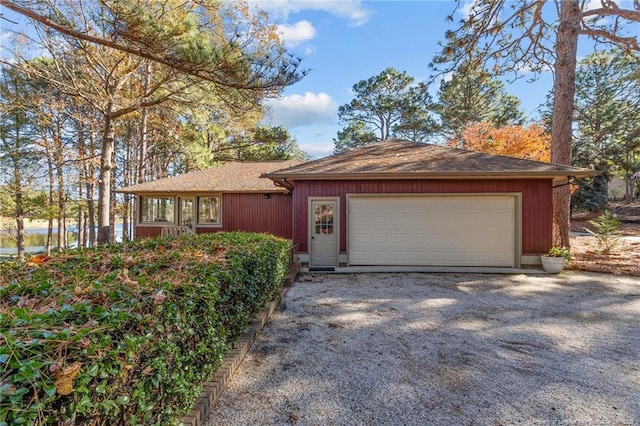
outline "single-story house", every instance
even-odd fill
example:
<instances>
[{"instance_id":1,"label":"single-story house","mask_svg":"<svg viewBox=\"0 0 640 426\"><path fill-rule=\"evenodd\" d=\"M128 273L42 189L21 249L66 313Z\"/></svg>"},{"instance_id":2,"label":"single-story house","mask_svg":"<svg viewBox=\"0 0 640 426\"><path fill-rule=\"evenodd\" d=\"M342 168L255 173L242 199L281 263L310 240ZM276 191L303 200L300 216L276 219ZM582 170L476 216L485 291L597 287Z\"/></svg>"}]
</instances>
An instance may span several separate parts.
<instances>
[{"instance_id":1,"label":"single-story house","mask_svg":"<svg viewBox=\"0 0 640 426\"><path fill-rule=\"evenodd\" d=\"M554 186L566 185L571 178L593 176L596 171L433 145L396 140L390 140L309 162L293 164L270 163L259 176L251 175L267 163L230 164L217 168L133 186L120 190L138 195L140 213L136 236L158 235L148 228L161 226L149 212L161 199L179 206L177 214L160 216L166 222L173 220L179 225L187 225L181 215L185 198L191 201L196 232L232 229L273 233L293 240L300 261L312 267L332 267L341 265L460 266L514 267L540 263L539 256L548 251L552 244L552 193ZM236 187L222 186L222 182L239 182L246 179L252 183L244 189L255 197L241 197ZM213 204L222 209L222 215L211 215L207 209ZM277 209L269 210L268 201L277 203ZM258 222L248 220L254 215L265 219ZM231 170L245 170L243 175L233 175ZM194 187L186 186L186 181L194 182ZM213 217L214 225L207 223Z\"/></svg>"},{"instance_id":2,"label":"single-story house","mask_svg":"<svg viewBox=\"0 0 640 426\"><path fill-rule=\"evenodd\" d=\"M292 210L291 193L289 189L277 186L270 180L259 177L263 174L302 163L301 159L282 161L245 163L233 162L176 176L138 184L122 188L116 191L136 195L136 215L135 238L160 236L169 231L181 230L198 233L230 231L266 232L286 238L292 239Z\"/></svg>"}]
</instances>

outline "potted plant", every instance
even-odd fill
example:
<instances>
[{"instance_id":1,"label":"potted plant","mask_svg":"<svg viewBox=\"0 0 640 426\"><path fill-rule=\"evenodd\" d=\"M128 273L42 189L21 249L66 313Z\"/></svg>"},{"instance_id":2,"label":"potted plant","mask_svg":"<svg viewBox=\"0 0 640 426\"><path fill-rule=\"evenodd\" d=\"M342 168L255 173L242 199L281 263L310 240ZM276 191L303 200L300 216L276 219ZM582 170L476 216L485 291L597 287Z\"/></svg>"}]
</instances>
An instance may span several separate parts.
<instances>
[{"instance_id":1,"label":"potted plant","mask_svg":"<svg viewBox=\"0 0 640 426\"><path fill-rule=\"evenodd\" d=\"M541 256L541 260L542 264L544 270L551 273L557 273L561 272L564 268L566 264L570 259L570 250L566 247L555 247L555 246L550 249L548 253Z\"/></svg>"}]
</instances>

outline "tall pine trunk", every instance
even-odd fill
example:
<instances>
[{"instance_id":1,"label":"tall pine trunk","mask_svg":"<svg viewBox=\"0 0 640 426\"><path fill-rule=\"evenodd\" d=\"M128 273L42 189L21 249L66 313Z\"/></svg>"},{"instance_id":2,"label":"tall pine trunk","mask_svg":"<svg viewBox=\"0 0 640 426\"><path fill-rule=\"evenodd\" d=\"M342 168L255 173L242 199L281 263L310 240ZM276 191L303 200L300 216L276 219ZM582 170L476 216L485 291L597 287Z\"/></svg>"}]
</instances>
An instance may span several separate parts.
<instances>
[{"instance_id":1,"label":"tall pine trunk","mask_svg":"<svg viewBox=\"0 0 640 426\"><path fill-rule=\"evenodd\" d=\"M142 108L141 113L139 136L138 163L138 170L137 183L141 183L145 182L147 167L147 151L148 149L147 144L148 122L148 108ZM149 91L150 83L152 76L152 62L147 61L144 77L144 92L146 93Z\"/></svg>"},{"instance_id":2,"label":"tall pine trunk","mask_svg":"<svg viewBox=\"0 0 640 426\"><path fill-rule=\"evenodd\" d=\"M56 133L53 137L54 147L55 169L56 167L57 189L58 213L57 223L58 231L57 243L58 247L58 251L65 251L67 246L66 219L66 196L64 184L64 178L63 151L61 131L59 123L56 128Z\"/></svg>"},{"instance_id":3,"label":"tall pine trunk","mask_svg":"<svg viewBox=\"0 0 640 426\"><path fill-rule=\"evenodd\" d=\"M123 177L125 186L132 185L136 171L135 161L133 157L134 146L133 141L135 139L133 125L133 121L129 121L127 125L126 152L126 156L124 164ZM122 242L131 241L130 226L131 200L130 194L123 194L122 217Z\"/></svg>"},{"instance_id":4,"label":"tall pine trunk","mask_svg":"<svg viewBox=\"0 0 640 426\"><path fill-rule=\"evenodd\" d=\"M79 162L78 165L78 202L77 231L77 247L81 248L86 247L85 216L85 209L82 201L84 196L84 185L87 178L85 173L86 169L85 163L86 161L84 131L81 124L77 121L76 125L76 129L78 136L78 143L77 145Z\"/></svg>"},{"instance_id":5,"label":"tall pine trunk","mask_svg":"<svg viewBox=\"0 0 640 426\"><path fill-rule=\"evenodd\" d=\"M111 225L109 229L110 233L108 242L116 242L116 222L117 202L115 194L112 190L110 193L110 198L109 221L110 225ZM114 188L116 185L116 177L114 172L112 168L111 177L111 188ZM112 164L115 164L115 148L114 150Z\"/></svg>"},{"instance_id":6,"label":"tall pine trunk","mask_svg":"<svg viewBox=\"0 0 640 426\"><path fill-rule=\"evenodd\" d=\"M47 254L51 255L53 240L53 221L52 210L54 203L54 189L55 185L53 160L50 145L46 136L44 139L47 162L48 188L47 223L47 236L45 249Z\"/></svg>"},{"instance_id":7,"label":"tall pine trunk","mask_svg":"<svg viewBox=\"0 0 640 426\"><path fill-rule=\"evenodd\" d=\"M111 229L110 218L111 190L113 163L113 156L115 148L115 131L111 116L107 113L104 117L104 126L102 140L101 162L100 165L98 195L98 236L97 241L99 245L110 243Z\"/></svg>"},{"instance_id":8,"label":"tall pine trunk","mask_svg":"<svg viewBox=\"0 0 640 426\"><path fill-rule=\"evenodd\" d=\"M572 123L576 77L576 62L578 38L580 29L580 15L579 0L562 0L560 4L560 22L556 42L556 54L554 89L554 103L552 121L551 161L558 164L571 165L572 130ZM553 245L569 247L570 243L569 238L570 204L571 198L570 187L567 181L556 185L553 194L553 206L554 212L553 219Z\"/></svg>"},{"instance_id":9,"label":"tall pine trunk","mask_svg":"<svg viewBox=\"0 0 640 426\"><path fill-rule=\"evenodd\" d=\"M93 163L90 161L86 161L86 192L87 202L88 230L89 231L88 242L89 247L94 247L96 242L96 210L94 198L95 194L95 186L94 182L95 176L95 169ZM96 154L95 143L95 133L93 129L89 133L89 143L87 157L91 158Z\"/></svg>"},{"instance_id":10,"label":"tall pine trunk","mask_svg":"<svg viewBox=\"0 0 640 426\"><path fill-rule=\"evenodd\" d=\"M21 144L20 139L22 138L19 126L21 124L16 124L16 128L15 145L16 149L10 152L10 156L12 161L13 173L13 194L15 198L15 216L17 235L16 243L18 259L23 260L25 255L25 240L24 217L24 212L23 181L20 164L20 153Z\"/></svg>"}]
</instances>

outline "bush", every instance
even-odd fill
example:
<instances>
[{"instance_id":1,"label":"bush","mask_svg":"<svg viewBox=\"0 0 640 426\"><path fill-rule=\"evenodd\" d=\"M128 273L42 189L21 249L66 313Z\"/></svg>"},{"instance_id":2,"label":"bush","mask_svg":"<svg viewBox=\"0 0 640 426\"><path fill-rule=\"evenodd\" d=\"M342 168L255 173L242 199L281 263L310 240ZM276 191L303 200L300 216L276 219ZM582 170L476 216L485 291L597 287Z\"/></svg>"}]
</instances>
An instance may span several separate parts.
<instances>
[{"instance_id":1,"label":"bush","mask_svg":"<svg viewBox=\"0 0 640 426\"><path fill-rule=\"evenodd\" d=\"M219 366L222 354L246 329L250 319L275 293L282 284L287 273L290 243L272 236L242 233L216 233L175 238L151 239L58 255L50 258L39 254L26 264L3 262L0 266L0 424L119 424L124 425L175 424L192 406L200 393L201 386Z\"/></svg>"}]
</instances>

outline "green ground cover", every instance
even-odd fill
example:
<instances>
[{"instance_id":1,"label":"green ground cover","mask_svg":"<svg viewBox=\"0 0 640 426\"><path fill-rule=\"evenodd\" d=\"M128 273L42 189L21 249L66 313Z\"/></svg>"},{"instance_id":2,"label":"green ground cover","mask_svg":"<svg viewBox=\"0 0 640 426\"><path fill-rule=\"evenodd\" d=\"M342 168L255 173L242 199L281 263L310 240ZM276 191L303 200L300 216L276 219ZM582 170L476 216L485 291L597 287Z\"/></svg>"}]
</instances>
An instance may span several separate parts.
<instances>
[{"instance_id":1,"label":"green ground cover","mask_svg":"<svg viewBox=\"0 0 640 426\"><path fill-rule=\"evenodd\" d=\"M175 424L191 407L199 395L201 386L218 367L222 355L246 328L253 314L272 298L284 281L288 269L290 242L273 236L243 233L219 233L159 239L149 239L95 249L68 252L50 257L35 255L28 263L0 262L0 424L49 424L64 421L68 424Z\"/></svg>"}]
</instances>

